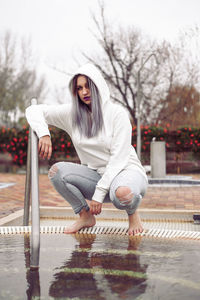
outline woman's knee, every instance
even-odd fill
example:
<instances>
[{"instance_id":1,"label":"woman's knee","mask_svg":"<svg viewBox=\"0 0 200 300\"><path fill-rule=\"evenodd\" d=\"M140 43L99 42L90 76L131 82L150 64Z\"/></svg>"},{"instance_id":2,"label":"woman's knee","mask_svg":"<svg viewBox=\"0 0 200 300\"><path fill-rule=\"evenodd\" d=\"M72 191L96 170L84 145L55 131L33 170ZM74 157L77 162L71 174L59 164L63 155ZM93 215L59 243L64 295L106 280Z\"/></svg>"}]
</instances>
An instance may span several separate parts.
<instances>
[{"instance_id":1,"label":"woman's knee","mask_svg":"<svg viewBox=\"0 0 200 300\"><path fill-rule=\"evenodd\" d=\"M49 170L48 175L49 179L53 179L57 173L58 171L58 169L57 164L54 164L54 166L53 164Z\"/></svg>"},{"instance_id":2,"label":"woman's knee","mask_svg":"<svg viewBox=\"0 0 200 300\"><path fill-rule=\"evenodd\" d=\"M122 206L131 204L134 198L134 194L129 187L125 186L121 186L117 188L115 192L115 195L119 201Z\"/></svg>"},{"instance_id":3,"label":"woman's knee","mask_svg":"<svg viewBox=\"0 0 200 300\"><path fill-rule=\"evenodd\" d=\"M58 173L60 168L63 164L63 162L58 162L54 164L53 164L49 170L48 175L49 179L51 180L55 178L55 177Z\"/></svg>"},{"instance_id":4,"label":"woman's knee","mask_svg":"<svg viewBox=\"0 0 200 300\"><path fill-rule=\"evenodd\" d=\"M59 172L60 169L61 171L64 166L66 170L68 163L64 162L58 162L54 164L53 164L49 170L48 175L48 176L50 180L54 179L54 178Z\"/></svg>"},{"instance_id":5,"label":"woman's knee","mask_svg":"<svg viewBox=\"0 0 200 300\"><path fill-rule=\"evenodd\" d=\"M113 199L111 198L115 207L122 210L126 210L129 215L134 213L135 211L138 207L141 201L142 197L142 195L137 191L132 191L129 187L125 186L119 186L115 191L115 193Z\"/></svg>"}]
</instances>

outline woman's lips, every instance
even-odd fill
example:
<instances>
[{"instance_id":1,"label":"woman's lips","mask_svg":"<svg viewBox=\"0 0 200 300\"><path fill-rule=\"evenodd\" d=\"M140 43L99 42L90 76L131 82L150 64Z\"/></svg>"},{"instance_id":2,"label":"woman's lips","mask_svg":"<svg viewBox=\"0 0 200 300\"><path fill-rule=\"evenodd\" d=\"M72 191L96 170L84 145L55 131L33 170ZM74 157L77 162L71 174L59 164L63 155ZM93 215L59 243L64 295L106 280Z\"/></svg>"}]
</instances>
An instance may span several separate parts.
<instances>
[{"instance_id":1,"label":"woman's lips","mask_svg":"<svg viewBox=\"0 0 200 300\"><path fill-rule=\"evenodd\" d=\"M84 97L84 100L87 101L91 100L90 97Z\"/></svg>"}]
</instances>

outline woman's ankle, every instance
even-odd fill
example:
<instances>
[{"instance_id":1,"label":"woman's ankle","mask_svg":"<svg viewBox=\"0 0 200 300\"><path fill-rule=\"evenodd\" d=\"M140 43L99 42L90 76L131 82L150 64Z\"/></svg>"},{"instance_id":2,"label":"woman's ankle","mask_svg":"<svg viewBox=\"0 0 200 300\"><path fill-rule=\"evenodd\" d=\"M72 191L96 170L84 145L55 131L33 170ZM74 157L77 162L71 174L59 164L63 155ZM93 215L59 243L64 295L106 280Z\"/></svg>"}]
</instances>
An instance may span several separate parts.
<instances>
[{"instance_id":1,"label":"woman's ankle","mask_svg":"<svg viewBox=\"0 0 200 300\"><path fill-rule=\"evenodd\" d=\"M84 207L79 214L80 218L86 218L92 216L92 213L91 215L90 210L86 210Z\"/></svg>"}]
</instances>

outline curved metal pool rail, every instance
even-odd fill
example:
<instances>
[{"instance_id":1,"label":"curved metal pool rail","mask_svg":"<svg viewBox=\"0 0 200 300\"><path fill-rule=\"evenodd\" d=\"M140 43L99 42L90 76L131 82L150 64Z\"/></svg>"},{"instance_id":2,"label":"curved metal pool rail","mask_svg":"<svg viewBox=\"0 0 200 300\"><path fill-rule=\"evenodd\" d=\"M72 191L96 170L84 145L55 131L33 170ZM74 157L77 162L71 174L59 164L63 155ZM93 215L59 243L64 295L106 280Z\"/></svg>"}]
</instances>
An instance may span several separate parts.
<instances>
[{"instance_id":1,"label":"curved metal pool rail","mask_svg":"<svg viewBox=\"0 0 200 300\"><path fill-rule=\"evenodd\" d=\"M40 224L39 201L39 188L38 165L38 139L36 133L29 126L29 132L30 130L29 136L28 147L27 164L26 185L25 189L24 212L24 217L23 224L28 226L29 218L30 195L31 193L31 208L32 206L31 213L32 224L31 237L31 250L30 267L33 269L37 269L39 266L40 239ZM31 99L31 105L37 105L37 99Z\"/></svg>"},{"instance_id":2,"label":"curved metal pool rail","mask_svg":"<svg viewBox=\"0 0 200 300\"><path fill-rule=\"evenodd\" d=\"M173 230L167 229L160 229L152 228L150 229L144 230L143 232L136 235L136 236L155 237L160 238L181 239L185 239L200 240L200 232L198 231ZM89 234L106 234L113 235L111 234L124 235L128 235L128 229L123 227L107 226L95 226L93 227L81 229L78 233ZM24 234L28 234L32 233L32 227L30 226L8 226L4 227L0 227L0 235ZM64 234L64 229L65 231L66 226L40 226L40 233L43 234Z\"/></svg>"}]
</instances>

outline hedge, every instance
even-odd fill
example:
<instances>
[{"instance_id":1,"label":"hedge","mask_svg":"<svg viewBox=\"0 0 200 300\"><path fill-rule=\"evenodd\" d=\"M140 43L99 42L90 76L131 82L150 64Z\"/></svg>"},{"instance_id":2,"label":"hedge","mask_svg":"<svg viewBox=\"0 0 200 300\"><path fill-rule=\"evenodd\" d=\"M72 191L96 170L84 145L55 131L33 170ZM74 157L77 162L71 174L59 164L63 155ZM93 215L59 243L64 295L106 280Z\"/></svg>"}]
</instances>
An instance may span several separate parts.
<instances>
[{"instance_id":1,"label":"hedge","mask_svg":"<svg viewBox=\"0 0 200 300\"><path fill-rule=\"evenodd\" d=\"M147 154L150 150L150 143L154 137L157 141L166 141L166 150L176 152L178 153L188 151L198 154L200 153L200 128L193 128L187 127L181 128L175 131L170 131L170 124L164 128L157 126L141 126L142 146L142 152ZM7 153L11 158L13 164L20 166L26 165L27 153L27 146L29 130L28 126L25 126L21 129L0 127L0 153ZM50 128L53 148L53 152L51 160L56 161L61 158L63 159L70 160L76 157L76 152L71 141L70 137L63 131L53 127L54 128ZM136 148L137 128L134 126L132 129L132 145Z\"/></svg>"},{"instance_id":2,"label":"hedge","mask_svg":"<svg viewBox=\"0 0 200 300\"><path fill-rule=\"evenodd\" d=\"M22 166L26 164L27 156L27 147L28 143L29 127L24 127L20 131L15 128L11 128L13 129L2 127L0 130L0 153L8 153L12 160L12 163L19 166ZM53 152L51 160L57 161L59 155L63 159L70 159L77 155L71 141L70 137L63 131L55 128L50 128L51 135L53 147Z\"/></svg>"}]
</instances>

